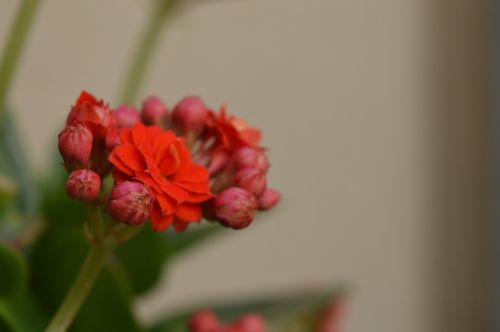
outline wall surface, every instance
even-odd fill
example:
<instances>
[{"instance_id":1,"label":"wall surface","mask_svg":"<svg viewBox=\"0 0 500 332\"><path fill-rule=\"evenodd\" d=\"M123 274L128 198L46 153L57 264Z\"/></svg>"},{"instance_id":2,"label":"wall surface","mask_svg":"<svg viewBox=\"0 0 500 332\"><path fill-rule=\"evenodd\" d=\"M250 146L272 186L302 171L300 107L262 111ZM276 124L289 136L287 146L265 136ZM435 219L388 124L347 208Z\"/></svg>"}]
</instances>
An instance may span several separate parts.
<instances>
[{"instance_id":1,"label":"wall surface","mask_svg":"<svg viewBox=\"0 0 500 332\"><path fill-rule=\"evenodd\" d=\"M163 284L138 302L141 318L149 320L176 306L203 299L331 283L348 283L352 288L348 330L380 332L482 331L484 327L485 247L476 245L485 241L484 173L485 169L482 115L485 107L481 59L482 11L474 2L457 1L450 12L431 1L407 0L206 0L179 16L164 34L143 94L160 94L171 104L186 94L199 94L215 107L226 101L230 110L263 129L272 162L271 185L282 190L285 199L279 208L259 218L250 229L218 240L176 263L164 278ZM45 0L14 86L12 102L18 110L16 115L31 154L36 158L35 171L46 166L68 108L82 88L115 102L130 52L148 15L148 2L141 0L77 1ZM4 40L17 1L0 2L0 43ZM439 23L446 17L444 31Z\"/></svg>"}]
</instances>

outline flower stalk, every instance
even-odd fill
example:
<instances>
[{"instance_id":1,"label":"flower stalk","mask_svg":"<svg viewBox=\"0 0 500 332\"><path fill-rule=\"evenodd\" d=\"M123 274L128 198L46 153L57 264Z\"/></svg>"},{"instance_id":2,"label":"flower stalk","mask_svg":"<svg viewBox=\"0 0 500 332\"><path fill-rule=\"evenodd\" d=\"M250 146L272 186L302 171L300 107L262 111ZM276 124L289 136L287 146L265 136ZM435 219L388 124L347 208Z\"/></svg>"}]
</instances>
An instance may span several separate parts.
<instances>
[{"instance_id":1,"label":"flower stalk","mask_svg":"<svg viewBox=\"0 0 500 332\"><path fill-rule=\"evenodd\" d=\"M111 246L104 243L99 244L93 244L88 254L80 271L71 288L56 314L47 328L45 332L62 332L67 330L77 313L79 309L87 297L103 266L107 257L111 251Z\"/></svg>"},{"instance_id":2,"label":"flower stalk","mask_svg":"<svg viewBox=\"0 0 500 332\"><path fill-rule=\"evenodd\" d=\"M10 88L13 75L18 64L23 47L37 9L39 2L38 0L23 0L20 5L15 18L6 42L0 62L0 111L5 108L6 100L5 100ZM0 112L0 120L2 116Z\"/></svg>"},{"instance_id":3,"label":"flower stalk","mask_svg":"<svg viewBox=\"0 0 500 332\"><path fill-rule=\"evenodd\" d=\"M155 5L152 9L152 14L148 24L140 37L139 41L131 62L121 92L119 102L127 104L133 104L136 100L146 74L148 65L150 64L152 56L160 38L163 27L178 1L179 0L157 0Z\"/></svg>"}]
</instances>

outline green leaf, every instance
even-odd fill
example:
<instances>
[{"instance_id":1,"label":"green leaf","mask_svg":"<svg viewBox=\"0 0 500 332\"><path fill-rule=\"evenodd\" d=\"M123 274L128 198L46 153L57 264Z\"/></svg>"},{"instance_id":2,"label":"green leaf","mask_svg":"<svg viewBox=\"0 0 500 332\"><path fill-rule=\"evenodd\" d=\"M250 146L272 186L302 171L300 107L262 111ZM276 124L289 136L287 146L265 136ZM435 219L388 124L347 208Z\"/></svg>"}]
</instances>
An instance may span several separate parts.
<instances>
[{"instance_id":1,"label":"green leaf","mask_svg":"<svg viewBox=\"0 0 500 332\"><path fill-rule=\"evenodd\" d=\"M27 280L27 266L22 256L21 256L11 248L0 242L0 297L6 297L13 296L20 293L25 288Z\"/></svg>"},{"instance_id":2,"label":"green leaf","mask_svg":"<svg viewBox=\"0 0 500 332\"><path fill-rule=\"evenodd\" d=\"M163 232L153 232L150 227L145 227L138 235L127 242L119 246L116 250L116 255L130 279L134 294L141 294L151 289L156 283L159 280L166 263L170 260L184 253L202 243L217 234L222 233L222 227L213 225L205 225L201 226L193 226L183 233L174 233L173 231Z\"/></svg>"},{"instance_id":3,"label":"green leaf","mask_svg":"<svg viewBox=\"0 0 500 332\"><path fill-rule=\"evenodd\" d=\"M5 112L3 116L3 120L0 124L0 171L4 174L12 177L17 185L19 186L20 192L18 203L19 210L26 216L31 217L36 213L38 206L38 197L29 172L28 163L25 157L23 146L16 129L17 127L9 112Z\"/></svg>"},{"instance_id":4,"label":"green leaf","mask_svg":"<svg viewBox=\"0 0 500 332\"><path fill-rule=\"evenodd\" d=\"M135 294L141 294L153 287L160 277L164 264L170 253L167 243L164 238L165 234L152 231L149 227L145 227L132 239L122 244L116 248L116 255L122 266L126 271Z\"/></svg>"},{"instance_id":5,"label":"green leaf","mask_svg":"<svg viewBox=\"0 0 500 332\"><path fill-rule=\"evenodd\" d=\"M39 184L42 202L41 201L43 217L51 224L60 224L65 225L69 224L80 225L85 221L86 215L86 205L80 202L70 199L66 191L66 182L68 175L62 164L61 158L56 150L53 152L54 160L53 164L50 168L51 171L44 177L45 181Z\"/></svg>"},{"instance_id":6,"label":"green leaf","mask_svg":"<svg viewBox=\"0 0 500 332\"><path fill-rule=\"evenodd\" d=\"M53 315L67 292L78 272L89 248L83 237L82 226L69 223L65 225L60 224L51 228L39 241L33 249L31 262L33 291L38 301ZM115 330L126 332L136 332L142 330L135 319L131 307L131 290L127 277L117 264L111 259L98 278L90 294L78 314L75 321L69 331L91 331L95 332Z\"/></svg>"},{"instance_id":7,"label":"green leaf","mask_svg":"<svg viewBox=\"0 0 500 332\"><path fill-rule=\"evenodd\" d=\"M8 198L13 196L18 193L18 187L16 183L11 178L4 176L0 174L0 201L1 201Z\"/></svg>"},{"instance_id":8,"label":"green leaf","mask_svg":"<svg viewBox=\"0 0 500 332\"><path fill-rule=\"evenodd\" d=\"M35 302L25 292L12 298L0 299L0 331L19 332L38 332L43 330L48 323L48 317Z\"/></svg>"},{"instance_id":9,"label":"green leaf","mask_svg":"<svg viewBox=\"0 0 500 332\"><path fill-rule=\"evenodd\" d=\"M177 256L186 252L192 249L215 236L220 234L229 233L229 231L218 224L207 224L198 226L194 225L189 228L186 232L182 233L175 233L171 231L167 233L167 242L173 255Z\"/></svg>"},{"instance_id":10,"label":"green leaf","mask_svg":"<svg viewBox=\"0 0 500 332\"><path fill-rule=\"evenodd\" d=\"M269 295L260 297L245 301L239 301L226 303L198 305L171 315L166 319L153 325L149 330L151 332L175 332L188 331L188 322L191 315L198 310L202 309L209 308L215 312L221 321L230 322L247 313L257 313L262 315L270 326L272 331L292 331L291 326L298 326L297 322L305 320L307 323L311 315L314 315L334 298L341 296L345 291L344 287L333 288L314 292L309 291L283 295ZM303 329L297 329L297 331L310 332L310 327Z\"/></svg>"}]
</instances>

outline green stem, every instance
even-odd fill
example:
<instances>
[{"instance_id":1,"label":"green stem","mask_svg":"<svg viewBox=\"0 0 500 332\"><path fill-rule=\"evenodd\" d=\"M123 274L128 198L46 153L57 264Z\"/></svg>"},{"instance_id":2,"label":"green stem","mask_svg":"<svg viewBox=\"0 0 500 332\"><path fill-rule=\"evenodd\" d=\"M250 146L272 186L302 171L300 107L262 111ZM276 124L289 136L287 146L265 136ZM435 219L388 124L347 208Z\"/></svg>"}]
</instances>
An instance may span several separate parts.
<instances>
[{"instance_id":1,"label":"green stem","mask_svg":"<svg viewBox=\"0 0 500 332\"><path fill-rule=\"evenodd\" d=\"M172 11L178 0L157 0L148 23L139 40L126 77L120 96L120 102L130 104L136 101L140 88L142 85L153 54L161 35L162 28L166 21L166 19Z\"/></svg>"},{"instance_id":2,"label":"green stem","mask_svg":"<svg viewBox=\"0 0 500 332\"><path fill-rule=\"evenodd\" d=\"M8 93L13 75L18 63L25 41L36 11L38 7L39 0L23 0L18 10L7 39L0 63L0 108L0 113L5 105L5 99Z\"/></svg>"},{"instance_id":3,"label":"green stem","mask_svg":"<svg viewBox=\"0 0 500 332\"><path fill-rule=\"evenodd\" d=\"M46 332L62 332L67 330L87 296L99 274L107 257L111 250L112 249L105 245L93 245L85 260L85 261L77 277L58 310L46 330Z\"/></svg>"}]
</instances>

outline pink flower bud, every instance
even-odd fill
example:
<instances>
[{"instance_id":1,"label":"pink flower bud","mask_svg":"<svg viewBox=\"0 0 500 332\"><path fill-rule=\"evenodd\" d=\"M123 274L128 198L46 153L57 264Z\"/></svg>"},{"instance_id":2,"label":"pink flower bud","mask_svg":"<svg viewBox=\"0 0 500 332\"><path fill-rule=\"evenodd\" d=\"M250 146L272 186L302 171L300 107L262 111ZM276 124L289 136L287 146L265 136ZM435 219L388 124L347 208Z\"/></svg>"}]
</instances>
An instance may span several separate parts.
<instances>
[{"instance_id":1,"label":"pink flower bud","mask_svg":"<svg viewBox=\"0 0 500 332\"><path fill-rule=\"evenodd\" d=\"M58 147L68 170L72 170L80 168L87 168L89 164L89 161L92 150L93 140L93 134L87 127L79 124L75 124L67 127L58 135Z\"/></svg>"},{"instance_id":2,"label":"pink flower bud","mask_svg":"<svg viewBox=\"0 0 500 332\"><path fill-rule=\"evenodd\" d=\"M101 185L101 179L98 174L92 171L85 169L80 169L71 173L68 180L66 184L66 190L70 197L76 200L86 201L87 202L96 200L100 191Z\"/></svg>"},{"instance_id":3,"label":"pink flower bud","mask_svg":"<svg viewBox=\"0 0 500 332\"><path fill-rule=\"evenodd\" d=\"M209 310L202 310L192 315L190 320L189 327L189 332L219 332L219 323L217 318L213 312Z\"/></svg>"},{"instance_id":4,"label":"pink flower bud","mask_svg":"<svg viewBox=\"0 0 500 332\"><path fill-rule=\"evenodd\" d=\"M322 311L320 316L319 323L316 329L317 332L335 332L344 331L344 318L345 314L344 301L341 297L340 299L335 299Z\"/></svg>"},{"instance_id":5,"label":"pink flower bud","mask_svg":"<svg viewBox=\"0 0 500 332\"><path fill-rule=\"evenodd\" d=\"M232 326L236 327L235 331L236 330L242 332L266 332L266 325L264 320L261 315L255 314L246 314L236 321Z\"/></svg>"},{"instance_id":6,"label":"pink flower bud","mask_svg":"<svg viewBox=\"0 0 500 332\"><path fill-rule=\"evenodd\" d=\"M269 210L276 206L280 200L281 198L281 194L276 190L271 188L267 188L264 192L258 199L259 209L262 210Z\"/></svg>"},{"instance_id":7,"label":"pink flower bud","mask_svg":"<svg viewBox=\"0 0 500 332\"><path fill-rule=\"evenodd\" d=\"M236 186L244 189L252 194L257 197L258 197L265 191L267 184L266 174L262 171L254 168L246 168L241 170L235 175L234 182Z\"/></svg>"},{"instance_id":8,"label":"pink flower bud","mask_svg":"<svg viewBox=\"0 0 500 332\"><path fill-rule=\"evenodd\" d=\"M242 147L236 151L233 155L233 160L237 169L251 168L255 168L261 170L265 172L269 169L269 163L266 156L265 152L261 149L249 147Z\"/></svg>"},{"instance_id":9,"label":"pink flower bud","mask_svg":"<svg viewBox=\"0 0 500 332\"><path fill-rule=\"evenodd\" d=\"M180 135L190 136L192 139L196 139L203 131L205 129L209 113L207 108L199 97L186 97L177 104L173 110L172 119L173 126Z\"/></svg>"},{"instance_id":10,"label":"pink flower bud","mask_svg":"<svg viewBox=\"0 0 500 332\"><path fill-rule=\"evenodd\" d=\"M126 105L121 105L123 106L118 107L115 111L116 124L118 128L127 128L132 127L137 123L141 121L140 116L136 109L132 107L130 107Z\"/></svg>"},{"instance_id":11,"label":"pink flower bud","mask_svg":"<svg viewBox=\"0 0 500 332\"><path fill-rule=\"evenodd\" d=\"M141 115L143 122L147 125L161 125L165 119L167 115L167 108L165 104L164 104L162 100L154 96L150 96L143 102L142 106Z\"/></svg>"},{"instance_id":12,"label":"pink flower bud","mask_svg":"<svg viewBox=\"0 0 500 332\"><path fill-rule=\"evenodd\" d=\"M217 219L222 225L235 229L242 229L249 226L253 220L257 207L257 203L255 197L247 191L243 189L235 187L228 188L216 196L214 201L215 215Z\"/></svg>"},{"instance_id":13,"label":"pink flower bud","mask_svg":"<svg viewBox=\"0 0 500 332\"><path fill-rule=\"evenodd\" d=\"M139 225L149 218L150 213L153 202L153 199L147 187L139 182L125 181L116 185L111 192L109 200L109 212L114 219L130 225Z\"/></svg>"}]
</instances>

